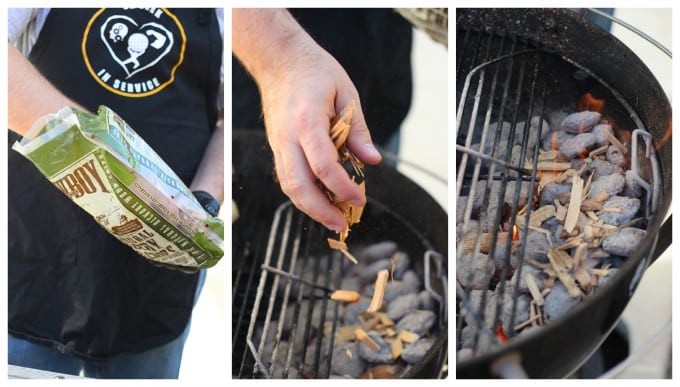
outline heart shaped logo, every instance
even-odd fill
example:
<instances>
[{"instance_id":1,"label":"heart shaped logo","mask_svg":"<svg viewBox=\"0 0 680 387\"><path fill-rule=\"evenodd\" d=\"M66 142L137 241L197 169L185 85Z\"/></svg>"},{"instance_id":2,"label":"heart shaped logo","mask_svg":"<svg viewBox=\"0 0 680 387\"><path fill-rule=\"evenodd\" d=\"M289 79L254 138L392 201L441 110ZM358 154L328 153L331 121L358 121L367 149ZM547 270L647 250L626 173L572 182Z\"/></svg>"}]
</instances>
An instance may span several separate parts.
<instances>
[{"instance_id":1,"label":"heart shaped logo","mask_svg":"<svg viewBox=\"0 0 680 387\"><path fill-rule=\"evenodd\" d=\"M115 15L107 18L100 29L100 37L114 60L120 65L127 75L127 79L140 72L151 67L169 53L174 43L172 33L161 24L151 22L140 25L131 17L120 15Z\"/></svg>"}]
</instances>

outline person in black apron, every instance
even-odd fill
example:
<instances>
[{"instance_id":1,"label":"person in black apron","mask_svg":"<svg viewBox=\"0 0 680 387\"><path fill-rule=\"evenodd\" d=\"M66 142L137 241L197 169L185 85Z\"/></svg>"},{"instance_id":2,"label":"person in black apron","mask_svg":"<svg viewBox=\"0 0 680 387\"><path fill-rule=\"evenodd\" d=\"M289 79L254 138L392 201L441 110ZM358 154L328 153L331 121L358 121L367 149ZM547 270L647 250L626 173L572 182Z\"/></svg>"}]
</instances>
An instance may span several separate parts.
<instances>
[{"instance_id":1,"label":"person in black apron","mask_svg":"<svg viewBox=\"0 0 680 387\"><path fill-rule=\"evenodd\" d=\"M410 108L412 88L411 61L412 25L392 9L317 9L302 8L298 9L234 9L232 15L233 56L232 61L232 128L264 130L266 122L268 140L273 152L277 176L282 189L299 209L332 231L345 229L346 222L338 209L331 205L316 184L317 177L340 199L359 205L365 202L365 196L337 163L337 155L328 135L330 118L337 113L352 99L360 106L353 116L348 144L355 154L367 164L377 164L381 158L373 143L393 152L398 149L398 131Z\"/></svg>"},{"instance_id":2,"label":"person in black apron","mask_svg":"<svg viewBox=\"0 0 680 387\"><path fill-rule=\"evenodd\" d=\"M106 378L176 378L193 308L205 275L204 270L191 274L156 266L113 237L90 216L57 189L24 157L10 149L8 153L8 300L9 364L63 373ZM54 112L69 104L95 113L100 104L112 108L153 148L192 190L199 191L207 209L215 216L223 197L223 129L221 125L221 73L223 46L220 15L215 9L50 9L26 61L15 47L9 46L9 148L40 115Z\"/></svg>"}]
</instances>

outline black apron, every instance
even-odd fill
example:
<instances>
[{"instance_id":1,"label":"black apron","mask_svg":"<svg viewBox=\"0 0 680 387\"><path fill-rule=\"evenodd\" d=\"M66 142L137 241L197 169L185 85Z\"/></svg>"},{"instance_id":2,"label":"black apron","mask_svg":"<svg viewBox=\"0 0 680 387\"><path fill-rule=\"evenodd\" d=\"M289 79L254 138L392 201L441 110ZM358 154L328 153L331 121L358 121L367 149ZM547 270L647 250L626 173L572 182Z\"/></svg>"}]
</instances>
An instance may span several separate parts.
<instances>
[{"instance_id":1,"label":"black apron","mask_svg":"<svg viewBox=\"0 0 680 387\"><path fill-rule=\"evenodd\" d=\"M392 9L316 9L300 8L290 10L291 14L310 35L343 66L356 87L360 97L364 116L374 142L380 145L385 145L395 131L399 129L409 110L412 93L411 57L412 35L412 25ZM233 128L262 130L264 126L262 119L260 95L255 83L236 58L232 56L232 112Z\"/></svg>"},{"instance_id":2,"label":"black apron","mask_svg":"<svg viewBox=\"0 0 680 387\"><path fill-rule=\"evenodd\" d=\"M8 332L18 337L49 345L88 360L102 360L123 352L139 352L169 342L183 332L191 314L198 276L156 267L114 238L42 176L27 159L10 149L8 188ZM67 96L94 112L100 104L108 106L124 118L188 185L196 171L217 119L217 101L223 45L214 9L151 9L52 9L29 58L42 74ZM10 147L19 137L9 132Z\"/></svg>"}]
</instances>

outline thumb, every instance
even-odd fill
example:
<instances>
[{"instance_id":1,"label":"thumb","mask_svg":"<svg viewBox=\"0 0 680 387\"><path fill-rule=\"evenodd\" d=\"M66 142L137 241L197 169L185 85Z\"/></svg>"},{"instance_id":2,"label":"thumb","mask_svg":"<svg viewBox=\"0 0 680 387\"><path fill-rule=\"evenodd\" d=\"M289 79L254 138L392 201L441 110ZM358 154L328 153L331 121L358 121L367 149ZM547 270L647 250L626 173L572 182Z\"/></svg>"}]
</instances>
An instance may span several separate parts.
<instances>
[{"instance_id":1,"label":"thumb","mask_svg":"<svg viewBox=\"0 0 680 387\"><path fill-rule=\"evenodd\" d=\"M356 154L359 159L368 164L378 164L382 159L382 157L374 145L371 138L370 132L365 121L364 116L359 103L357 103L355 111L353 115L350 127L350 132L347 141L349 149Z\"/></svg>"}]
</instances>

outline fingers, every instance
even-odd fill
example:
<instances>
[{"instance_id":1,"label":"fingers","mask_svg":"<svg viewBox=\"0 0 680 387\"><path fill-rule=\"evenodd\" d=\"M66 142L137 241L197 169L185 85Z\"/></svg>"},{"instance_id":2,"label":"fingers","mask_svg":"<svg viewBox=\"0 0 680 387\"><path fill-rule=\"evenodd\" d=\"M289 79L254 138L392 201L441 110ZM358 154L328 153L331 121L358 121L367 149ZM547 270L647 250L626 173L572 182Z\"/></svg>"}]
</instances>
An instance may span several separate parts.
<instances>
[{"instance_id":1,"label":"fingers","mask_svg":"<svg viewBox=\"0 0 680 387\"><path fill-rule=\"evenodd\" d=\"M347 140L348 148L353 152L365 163L373 165L379 163L382 158L379 152L375 147L372 141L359 101L358 94L354 95L351 94L347 95L338 95L338 111L348 104L351 100L355 100L356 104L356 109L352 117L350 134Z\"/></svg>"},{"instance_id":2,"label":"fingers","mask_svg":"<svg viewBox=\"0 0 680 387\"><path fill-rule=\"evenodd\" d=\"M316 221L322 224L329 229L339 232L346 228L345 218L339 209L330 203L327 196L316 184L316 178L310 169L301 147L293 144L280 152L274 151L276 172L282 190L291 200L296 207Z\"/></svg>"}]
</instances>

